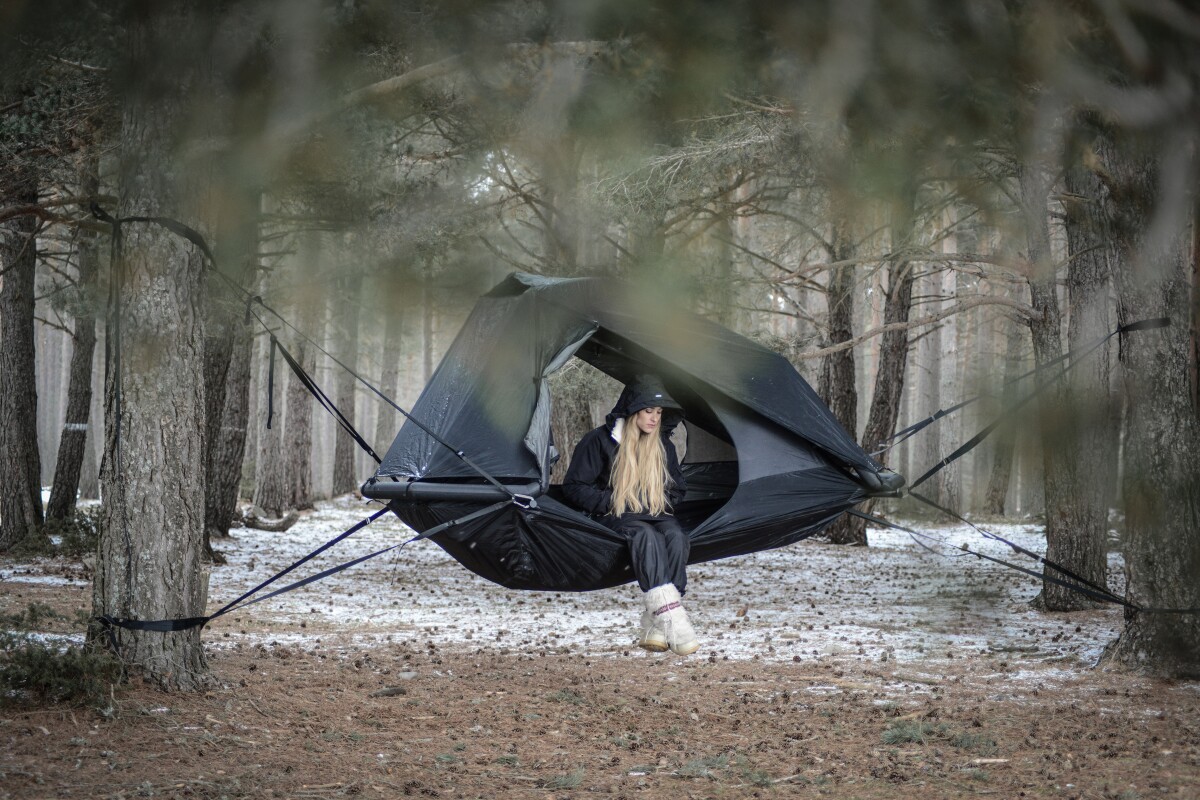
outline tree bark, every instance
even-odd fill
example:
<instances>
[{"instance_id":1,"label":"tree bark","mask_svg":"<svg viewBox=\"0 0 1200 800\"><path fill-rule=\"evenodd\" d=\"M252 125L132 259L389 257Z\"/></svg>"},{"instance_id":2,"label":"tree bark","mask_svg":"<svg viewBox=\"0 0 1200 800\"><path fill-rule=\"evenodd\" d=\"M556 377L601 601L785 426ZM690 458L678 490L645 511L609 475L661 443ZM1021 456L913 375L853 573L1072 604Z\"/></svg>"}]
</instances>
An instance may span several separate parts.
<instances>
[{"instance_id":1,"label":"tree bark","mask_svg":"<svg viewBox=\"0 0 1200 800\"><path fill-rule=\"evenodd\" d=\"M922 331L916 343L915 361L917 392L914 419L924 419L943 407L942 384L943 355L940 348L940 330L947 322L943 321L938 324ZM947 454L942 452L940 433L927 430L909 441L913 444L914 460L918 464L917 475L922 474ZM923 302L940 304L939 300L943 280L942 271L931 271L922 276L916 289ZM919 491L939 503L944 500L941 493L942 481L934 479L924 484Z\"/></svg>"},{"instance_id":2,"label":"tree bark","mask_svg":"<svg viewBox=\"0 0 1200 800\"><path fill-rule=\"evenodd\" d=\"M435 341L435 332L434 317L436 300L433 285L433 274L431 268L427 267L423 272L421 291L422 331L422 385L427 385L432 376L434 367Z\"/></svg>"},{"instance_id":3,"label":"tree bark","mask_svg":"<svg viewBox=\"0 0 1200 800\"><path fill-rule=\"evenodd\" d=\"M334 326L338 344L337 358L351 369L356 369L358 346L357 342L360 311L362 279L361 275L354 275L344 279L344 301L340 310L333 315L331 322ZM336 432L336 438L333 471L332 495L337 496L354 491L359 486L354 464L355 449L358 445L340 426ZM337 383L337 405L351 425L355 424L355 378L344 369L339 368Z\"/></svg>"},{"instance_id":4,"label":"tree bark","mask_svg":"<svg viewBox=\"0 0 1200 800\"><path fill-rule=\"evenodd\" d=\"M47 514L48 519L65 521L75 513L81 470L87 446L92 395L93 360L96 338L96 280L99 267L98 245L95 234L80 228L77 250L78 271L77 282L78 301L69 374L65 420L60 438ZM99 191L98 159L89 156L81 188L86 196L96 196Z\"/></svg>"},{"instance_id":5,"label":"tree bark","mask_svg":"<svg viewBox=\"0 0 1200 800\"><path fill-rule=\"evenodd\" d=\"M984 502L984 513L993 516L1004 516L1013 470L1016 439L1015 425L1005 422L997 432L992 457L992 465ZM1006 385L1018 376L1020 369L1020 351L1022 342L1021 327L1012 321L1007 321L1005 366L1003 379ZM1016 400L1015 387L1005 389L1000 414Z\"/></svg>"},{"instance_id":6,"label":"tree bark","mask_svg":"<svg viewBox=\"0 0 1200 800\"><path fill-rule=\"evenodd\" d=\"M1116 458L1116 431L1112 424L1113 415L1110 384L1108 344L1073 366L1069 376L1070 422L1063 430L1070 438L1065 445L1077 471L1072 491L1075 508L1068 551L1055 551L1068 558L1073 570L1104 586L1107 574L1107 547L1108 513L1114 499L1110 486L1108 467ZM1070 311L1068 346L1072 352L1081 352L1087 343L1109 333L1109 245L1103 239L1104 227L1096 200L1101 187L1093 172L1077 164L1068 166L1065 176L1066 194L1083 200L1066 204L1066 229L1069 260L1067 282ZM1081 609L1092 605L1086 597L1058 585L1048 584L1043 588L1047 607L1056 610ZM1048 552L1049 559L1059 560Z\"/></svg>"},{"instance_id":7,"label":"tree bark","mask_svg":"<svg viewBox=\"0 0 1200 800\"><path fill-rule=\"evenodd\" d=\"M242 467L248 439L250 367L253 341L248 325L236 334L226 379L224 404L221 426L217 432L209 463L209 479L206 497L206 529L210 537L226 538L236 513L242 480Z\"/></svg>"},{"instance_id":8,"label":"tree bark","mask_svg":"<svg viewBox=\"0 0 1200 800\"><path fill-rule=\"evenodd\" d=\"M894 434L900 410L909 345L908 329L887 331L881 339L879 361L871 407L863 438L863 444L869 453L875 451ZM912 302L913 284L912 262L898 257L891 262L888 273L888 290L884 310L884 325L908 322ZM902 209L897 210L893 226L893 252L899 251L910 241L912 234L912 203L910 197ZM890 450L879 457L881 463L887 464Z\"/></svg>"},{"instance_id":9,"label":"tree bark","mask_svg":"<svg viewBox=\"0 0 1200 800\"><path fill-rule=\"evenodd\" d=\"M212 537L227 537L236 507L246 435L246 416L251 328L245 316L246 302L241 294L212 275L210 283L205 360L206 411L205 467L206 471L205 524L205 554L217 564L225 561L212 549ZM241 184L236 175L226 175L226 185L233 189L227 192L217 252L219 268L242 288L251 289L256 279L260 192Z\"/></svg>"},{"instance_id":10,"label":"tree bark","mask_svg":"<svg viewBox=\"0 0 1200 800\"><path fill-rule=\"evenodd\" d=\"M386 396L396 401L399 382L400 363L403 349L404 309L396 304L384 309L385 320L382 353L382 364L379 387ZM400 426L399 414L389 406L381 403L379 407L373 444L380 456L382 457L398 433Z\"/></svg>"},{"instance_id":11,"label":"tree bark","mask_svg":"<svg viewBox=\"0 0 1200 800\"><path fill-rule=\"evenodd\" d=\"M857 438L857 399L854 352L851 347L825 356L820 384L821 394L836 417L852 438ZM854 311L855 270L852 265L832 267L827 290L829 344L836 344L853 338L852 324ZM865 521L859 517L843 514L826 530L830 541L836 544L867 545ZM852 259L854 247L848 221L843 219L836 222L833 234L833 252L830 257L835 263Z\"/></svg>"},{"instance_id":12,"label":"tree bark","mask_svg":"<svg viewBox=\"0 0 1200 800\"><path fill-rule=\"evenodd\" d=\"M96 343L94 350L92 363L90 425L95 431L94 435L90 436L84 452L79 483L79 497L83 499L100 499L99 470L104 448L104 411L105 333L102 315L96 319Z\"/></svg>"},{"instance_id":13,"label":"tree bark","mask_svg":"<svg viewBox=\"0 0 1200 800\"><path fill-rule=\"evenodd\" d=\"M965 315L960 313L947 320L934 335L937 339L937 357L939 361L939 387L940 405L957 403L962 396L964 351L959 347L959 332L964 323ZM945 466L937 472L930 482L936 484L939 502L946 507L959 513L963 513L962 472L968 455ZM939 442L939 451L943 457L955 451L963 442L963 418L961 414L953 414L944 418L936 425L931 437ZM962 275L959 271L946 269L940 273L940 305L942 312L954 305L954 299L959 296ZM950 206L944 212L942 218L941 250L943 254L957 252L957 236L953 229L957 219L954 206Z\"/></svg>"},{"instance_id":14,"label":"tree bark","mask_svg":"<svg viewBox=\"0 0 1200 800\"><path fill-rule=\"evenodd\" d=\"M78 282L79 300L79 312L74 322L74 343L71 353L71 370L67 388L67 409L54 470L54 481L50 489L50 500L46 510L47 518L65 522L76 510L76 499L79 492L79 475L88 444L89 418L91 414L91 367L96 348L96 326L95 297L98 262L95 235L80 229L78 250L79 272ZM94 193L100 182L97 178L92 187L83 191Z\"/></svg>"},{"instance_id":15,"label":"tree bark","mask_svg":"<svg viewBox=\"0 0 1200 800\"><path fill-rule=\"evenodd\" d=\"M0 225L0 329L0 454L0 552L7 550L28 536L44 536L40 477L41 467L37 433L37 403L34 322L37 218L23 215ZM33 175L24 169L0 169L0 205L37 204L37 186Z\"/></svg>"},{"instance_id":16,"label":"tree bark","mask_svg":"<svg viewBox=\"0 0 1200 800\"><path fill-rule=\"evenodd\" d=\"M289 373L282 359L276 355L274 369L274 385L272 396L268 399L268 389L272 368L270 364L271 339L265 336L260 339L258 360L259 370L258 384L262 397L257 410L257 418L251 423L257 426L257 454L255 462L253 503L273 517L281 517L290 507L292 493L287 461L283 444L285 421L284 416L287 380ZM272 426L267 428L268 418Z\"/></svg>"},{"instance_id":17,"label":"tree bark","mask_svg":"<svg viewBox=\"0 0 1200 800\"><path fill-rule=\"evenodd\" d=\"M301 382L289 373L287 393L287 413L284 440L285 458L289 465L290 492L287 506L294 510L312 509L314 497L312 475L314 399ZM296 319L304 321L304 331L317 342L323 334L326 299L319 290L318 279L322 239L318 232L308 232L303 239L299 285L290 305L296 310ZM291 352L296 359L310 375L315 375L317 360L316 346L297 335L293 335Z\"/></svg>"},{"instance_id":18,"label":"tree bark","mask_svg":"<svg viewBox=\"0 0 1200 800\"><path fill-rule=\"evenodd\" d=\"M1130 141L1102 142L1100 161L1106 186L1099 203L1118 255L1113 276L1117 291L1118 322L1125 324L1147 318L1170 317L1173 325L1160 330L1131 333L1122 337L1119 353L1127 405L1123 489L1125 512L1124 550L1128 600L1145 608L1200 609L1200 458L1200 432L1191 398L1188 317L1188 243L1186 215L1171 207L1154 208L1163 172L1173 168L1160 161L1168 156L1140 152ZM1125 629L1106 654L1106 659L1167 676L1200 679L1200 614L1127 613Z\"/></svg>"},{"instance_id":19,"label":"tree bark","mask_svg":"<svg viewBox=\"0 0 1200 800\"><path fill-rule=\"evenodd\" d=\"M206 606L207 577L201 568L204 520L204 335L200 301L203 256L185 240L154 224L124 225L123 256L115 266L114 296L122 302L119 310L113 306L108 328L119 318L122 337L110 334L106 402L106 453L101 477L104 496L101 536L93 594L94 615L148 620L201 616ZM183 160L173 150L189 117L186 104L207 78L197 65L203 59L163 59L164 53L178 46L178 32L193 30L195 10L186 3L149 5L131 16L128 36L132 75L138 76L126 99L121 131L120 215L157 215L195 219L183 206L184 199L204 197L205 178L177 173ZM130 670L167 689L196 689L208 682L199 628L169 633L112 628L116 653ZM91 640L103 646L109 639L93 627ZM161 70L162 62L178 65L174 70Z\"/></svg>"},{"instance_id":20,"label":"tree bark","mask_svg":"<svg viewBox=\"0 0 1200 800\"><path fill-rule=\"evenodd\" d=\"M1057 370L1040 370L1034 379L1040 389L1039 426L1043 455L1047 550L1046 557L1094 583L1104 586L1105 574L1103 532L1088 527L1087 522L1096 513L1087 506L1090 499L1081 488L1079 470L1087 466L1080 461L1078 424L1073 411L1070 391ZM1058 301L1056 273L1051 255L1047 203L1049 180L1047 173L1035 166L1025 164L1020 171L1020 184L1029 255L1031 301L1035 314L1030 323L1036 365L1047 364L1062 355L1061 320ZM1092 607L1092 602L1083 595L1045 580L1040 600L1048 611L1064 611ZM1060 573L1047 567L1043 574L1061 578Z\"/></svg>"}]
</instances>

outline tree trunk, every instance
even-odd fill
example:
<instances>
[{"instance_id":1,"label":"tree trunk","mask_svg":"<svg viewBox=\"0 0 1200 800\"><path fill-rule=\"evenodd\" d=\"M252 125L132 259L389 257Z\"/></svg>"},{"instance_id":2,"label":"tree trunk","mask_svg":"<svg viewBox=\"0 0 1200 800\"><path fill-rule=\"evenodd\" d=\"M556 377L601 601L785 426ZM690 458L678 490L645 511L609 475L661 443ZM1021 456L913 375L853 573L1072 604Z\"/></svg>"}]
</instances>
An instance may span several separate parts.
<instances>
[{"instance_id":1,"label":"tree trunk","mask_svg":"<svg viewBox=\"0 0 1200 800\"><path fill-rule=\"evenodd\" d=\"M280 517L289 510L292 496L289 466L285 457L284 441L286 388L289 372L283 360L276 354L274 368L270 362L271 340L264 335L259 342L259 385L261 398L258 404L257 417L250 423L257 426L257 454L255 461L253 503L271 516ZM269 391L273 371L274 388ZM271 427L267 427L269 419Z\"/></svg>"},{"instance_id":2,"label":"tree trunk","mask_svg":"<svg viewBox=\"0 0 1200 800\"><path fill-rule=\"evenodd\" d=\"M114 294L122 303L109 320L106 434L106 453L101 477L104 496L102 530L93 591L94 615L148 620L199 616L205 612L208 579L201 568L204 521L204 336L200 294L203 257L185 240L154 224L130 224L124 227L123 258L114 266ZM130 73L141 82L130 89L122 119L120 215L158 215L194 219L182 205L183 199L205 197L203 178L188 179L176 172L183 161L173 149L189 116L184 103L205 83L198 67L180 67L177 73L161 75L162 63L197 65L203 59L164 58L165 53L178 47L178 32L193 30L193 12L188 4L150 5L129 20ZM112 628L115 650L129 668L164 688L194 689L206 684L206 666L199 628L169 633ZM108 639L93 627L92 640L104 644ZM111 333L116 319L121 320L121 338Z\"/></svg>"},{"instance_id":3,"label":"tree trunk","mask_svg":"<svg viewBox=\"0 0 1200 800\"><path fill-rule=\"evenodd\" d=\"M358 346L358 332L360 311L362 279L361 274L345 278L344 289L344 301L341 308L331 319L338 342L337 358L350 369L356 369ZM354 464L354 456L357 443L339 427L336 437L333 471L332 495L337 496L354 491L359 486ZM336 404L351 425L355 424L355 398L356 380L346 369L338 368Z\"/></svg>"},{"instance_id":4,"label":"tree trunk","mask_svg":"<svg viewBox=\"0 0 1200 800\"><path fill-rule=\"evenodd\" d=\"M313 509L313 487L311 463L313 451L313 426L314 398L299 380L289 373L286 396L286 424L284 430L284 448L288 469L289 489L287 507L294 510ZM310 375L314 373L316 365L316 354L314 346L294 336L292 354ZM316 318L315 314L298 316L299 319L311 320Z\"/></svg>"},{"instance_id":5,"label":"tree trunk","mask_svg":"<svg viewBox=\"0 0 1200 800\"><path fill-rule=\"evenodd\" d=\"M436 300L432 284L433 278L432 270L427 267L424 271L421 289L422 313L422 385L427 385L432 376L434 368L435 340L434 305Z\"/></svg>"},{"instance_id":6,"label":"tree trunk","mask_svg":"<svg viewBox=\"0 0 1200 800\"><path fill-rule=\"evenodd\" d=\"M1106 585L1108 513L1113 502L1107 466L1116 459L1116 431L1112 425L1112 405L1110 385L1108 344L1073 366L1069 375L1070 423L1064 430L1072 439L1065 444L1078 472L1072 489L1075 508L1069 555L1074 571L1101 585ZM1093 172L1072 164L1065 173L1066 195L1081 198L1082 202L1066 204L1066 229L1069 261L1067 282L1070 310L1067 345L1072 352L1081 352L1087 343L1107 335L1110 328L1108 303L1109 245L1103 239L1104 227L1097 201L1101 187ZM1048 607L1057 610L1084 608L1091 604L1084 596L1057 585L1048 585L1043 589Z\"/></svg>"},{"instance_id":7,"label":"tree trunk","mask_svg":"<svg viewBox=\"0 0 1200 800\"><path fill-rule=\"evenodd\" d=\"M856 438L857 424L857 396L855 380L855 364L853 348L847 348L825 357L820 384L822 395L836 417L852 438ZM855 270L851 265L832 268L827 289L829 344L837 344L853 338L852 322L854 310ZM865 521L859 517L843 513L827 530L830 541L836 544L867 545ZM838 220L833 235L834 251L831 255L831 261L840 262L853 258L854 247L847 220Z\"/></svg>"},{"instance_id":8,"label":"tree trunk","mask_svg":"<svg viewBox=\"0 0 1200 800\"><path fill-rule=\"evenodd\" d=\"M871 407L862 442L867 452L873 452L894 434L900 410L909 345L908 330L896 330L885 333L881 339L879 361ZM884 310L884 325L907 323L911 309L913 288L913 264L905 258L895 258L888 267L888 290ZM914 199L911 195L898 205L893 223L892 250L898 252L911 245L913 214L912 205ZM880 455L880 463L888 463L889 452Z\"/></svg>"},{"instance_id":9,"label":"tree trunk","mask_svg":"<svg viewBox=\"0 0 1200 800\"><path fill-rule=\"evenodd\" d=\"M1200 434L1191 398L1188 317L1188 253L1185 215L1163 207L1155 218L1154 201L1166 167L1157 158L1137 152L1127 141L1105 146L1101 159L1107 174L1101 206L1117 252L1114 275L1119 323L1124 324L1147 318L1171 317L1173 325L1164 329L1124 335L1119 350L1127 406L1123 490L1125 513L1124 549L1128 600L1145 608L1200 608L1200 451ZM1166 676L1200 679L1200 614L1127 613L1125 628L1105 658Z\"/></svg>"},{"instance_id":10,"label":"tree trunk","mask_svg":"<svg viewBox=\"0 0 1200 800\"><path fill-rule=\"evenodd\" d=\"M1004 516L1013 469L1016 438L1016 426L1010 422L1002 424L996 435L992 458L992 465L984 503L984 513L993 516ZM1020 369L1020 351L1022 343L1022 327L1012 321L1006 321L1006 353L1003 379L1006 385L1018 376ZM1001 408L997 411L1002 414L1017 398L1015 387L1005 389Z\"/></svg>"},{"instance_id":11,"label":"tree trunk","mask_svg":"<svg viewBox=\"0 0 1200 800\"><path fill-rule=\"evenodd\" d=\"M403 347L404 311L398 304L393 304L384 310L385 317L384 336L382 351L382 364L379 387L386 396L398 402L399 373ZM397 435L400 425L399 414L391 406L380 403L373 444L381 458Z\"/></svg>"},{"instance_id":12,"label":"tree trunk","mask_svg":"<svg viewBox=\"0 0 1200 800\"><path fill-rule=\"evenodd\" d=\"M961 399L963 392L963 367L965 354L959 346L959 332L964 323L964 314L958 314L946 320L937 332L940 382L939 391L942 404L955 404ZM962 474L968 455L943 467L930 481L937 484L940 501L944 506L958 513L965 512L962 489ZM940 443L939 450L945 456L955 451L963 442L963 414L951 414L938 423L934 436ZM941 281L939 310L945 311L952 307L961 290L962 273L956 270L944 270L941 274ZM951 226L957 224L955 210L952 206L944 212L942 221L943 229L941 248L944 253L957 253L957 237Z\"/></svg>"},{"instance_id":13,"label":"tree trunk","mask_svg":"<svg viewBox=\"0 0 1200 800\"><path fill-rule=\"evenodd\" d=\"M297 510L313 508L313 485L312 474L314 398L299 380L289 374L287 394L287 413L284 440L285 458L289 464L288 475L290 482L289 508ZM299 284L290 306L296 310L296 319L304 321L303 331L318 342L323 334L326 299L320 290L318 282L322 238L320 233L310 231L303 238ZM317 360L316 346L295 334L291 339L293 356L310 375L315 375Z\"/></svg>"},{"instance_id":14,"label":"tree trunk","mask_svg":"<svg viewBox=\"0 0 1200 800\"><path fill-rule=\"evenodd\" d=\"M23 216L0 225L0 387L0 553L29 536L44 536L40 473L41 469L37 433L37 405L34 322L37 220L31 216ZM29 172L0 168L0 205L24 205L37 203L37 185Z\"/></svg>"},{"instance_id":15,"label":"tree trunk","mask_svg":"<svg viewBox=\"0 0 1200 800\"><path fill-rule=\"evenodd\" d=\"M222 421L210 458L208 490L206 494L206 527L209 536L226 537L236 513L242 480L242 467L248 439L250 367L253 342L250 328L246 326L236 334L227 373Z\"/></svg>"},{"instance_id":16,"label":"tree trunk","mask_svg":"<svg viewBox=\"0 0 1200 800\"><path fill-rule=\"evenodd\" d=\"M98 245L95 234L81 229L78 233L78 266L77 289L79 295L70 366L65 419L60 439L47 513L48 519L65 521L75 513L81 470L87 446L92 395L93 360L96 338L96 280L99 267ZM99 192L98 160L89 156L81 187L85 196L96 196Z\"/></svg>"},{"instance_id":17,"label":"tree trunk","mask_svg":"<svg viewBox=\"0 0 1200 800\"><path fill-rule=\"evenodd\" d=\"M246 302L240 293L214 276L210 278L205 360L206 412L206 445L205 554L215 563L225 562L212 548L212 537L227 537L236 506L246 434L246 405L251 327L245 316ZM241 184L236 175L226 175L226 185L232 188L226 195L217 254L220 269L241 287L249 289L256 281L260 192Z\"/></svg>"},{"instance_id":18,"label":"tree trunk","mask_svg":"<svg viewBox=\"0 0 1200 800\"><path fill-rule=\"evenodd\" d=\"M99 470L105 444L103 434L105 421L104 412L105 333L102 315L96 321L95 331L96 336L91 373L91 393L90 426L94 431L93 435L88 437L83 459L79 484L79 498L100 500Z\"/></svg>"},{"instance_id":19,"label":"tree trunk","mask_svg":"<svg viewBox=\"0 0 1200 800\"><path fill-rule=\"evenodd\" d=\"M1042 370L1035 377L1036 385L1041 388L1039 418L1043 459L1047 549L1046 557L1092 582L1103 585L1105 580L1104 558L1096 559L1097 551L1103 556L1103 538L1085 524L1094 513L1087 505L1089 499L1079 485L1079 470L1086 467L1080 460L1078 431L1068 388L1056 370ZM1061 356L1061 321L1058 302L1056 273L1051 255L1047 203L1049 179L1041 169L1026 165L1020 171L1020 183L1029 254L1031 303L1035 314L1030 325L1036 364L1040 366ZM1047 610L1062 611L1091 607L1093 603L1083 595L1045 580L1041 600ZM1044 574L1062 578L1059 573L1047 567Z\"/></svg>"},{"instance_id":20,"label":"tree trunk","mask_svg":"<svg viewBox=\"0 0 1200 800\"><path fill-rule=\"evenodd\" d=\"M65 415L63 404L68 377L64 369L69 360L64 350L68 349L69 333L39 322L35 323L35 363L37 368L35 390L38 401L37 405L36 438L38 444L40 465L39 486L47 486L53 481L53 470L62 423ZM35 318L45 318L47 304L35 304Z\"/></svg>"}]
</instances>

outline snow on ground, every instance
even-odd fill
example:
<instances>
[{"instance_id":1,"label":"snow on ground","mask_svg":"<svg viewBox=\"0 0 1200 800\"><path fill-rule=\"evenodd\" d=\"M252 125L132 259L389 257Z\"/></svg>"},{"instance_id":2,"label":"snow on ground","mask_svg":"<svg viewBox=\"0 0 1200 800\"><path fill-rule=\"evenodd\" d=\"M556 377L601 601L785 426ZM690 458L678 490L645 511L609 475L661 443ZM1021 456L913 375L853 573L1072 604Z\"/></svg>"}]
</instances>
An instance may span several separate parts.
<instances>
[{"instance_id":1,"label":"snow on ground","mask_svg":"<svg viewBox=\"0 0 1200 800\"><path fill-rule=\"evenodd\" d=\"M1003 663L1006 654L1024 664L1038 662L1037 680L1046 680L1047 667L1060 662L1065 669L1092 664L1123 625L1119 609L1043 615L1029 607L1041 583L1019 573L965 554L946 556L932 553L901 532L871 529L869 548L849 548L808 541L787 548L690 567L687 606L702 643L701 658L794 661L839 658L903 665L907 670L937 669L936 662L987 654ZM540 593L509 590L487 582L460 566L432 542L420 541L298 590L233 613L208 628L205 639L217 646L242 641L265 641L302 646L368 646L401 640L442 647L523 652L642 653L633 646L641 599L635 585L587 593ZM322 504L285 534L235 528L233 539L216 543L230 563L212 570L209 613L370 514L376 506L347 497ZM287 576L271 588L410 537L411 531L390 514ZM1037 564L964 526L931 528L920 528L954 545L963 545L1035 569ZM1008 524L984 527L1030 550L1045 552L1044 532L1040 526ZM1109 559L1114 582L1120 576L1120 557Z\"/></svg>"},{"instance_id":2,"label":"snow on ground","mask_svg":"<svg viewBox=\"0 0 1200 800\"><path fill-rule=\"evenodd\" d=\"M84 586L91 585L88 581L46 573L46 559L39 559L33 562L0 569L0 582L23 583L66 586Z\"/></svg>"}]
</instances>

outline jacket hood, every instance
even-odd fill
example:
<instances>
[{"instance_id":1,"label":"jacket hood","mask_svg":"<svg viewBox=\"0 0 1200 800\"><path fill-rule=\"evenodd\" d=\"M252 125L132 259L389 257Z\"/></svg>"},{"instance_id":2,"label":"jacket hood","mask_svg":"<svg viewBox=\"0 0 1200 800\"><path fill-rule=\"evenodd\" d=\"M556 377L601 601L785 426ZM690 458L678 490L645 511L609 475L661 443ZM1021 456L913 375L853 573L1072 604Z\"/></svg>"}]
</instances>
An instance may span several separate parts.
<instances>
[{"instance_id":1,"label":"jacket hood","mask_svg":"<svg viewBox=\"0 0 1200 800\"><path fill-rule=\"evenodd\" d=\"M606 418L607 426L611 432L616 421L630 416L645 408L662 407L664 411L663 416L662 431L669 434L684 418L682 407L670 396L661 380L655 375L639 375L625 387L613 408Z\"/></svg>"}]
</instances>

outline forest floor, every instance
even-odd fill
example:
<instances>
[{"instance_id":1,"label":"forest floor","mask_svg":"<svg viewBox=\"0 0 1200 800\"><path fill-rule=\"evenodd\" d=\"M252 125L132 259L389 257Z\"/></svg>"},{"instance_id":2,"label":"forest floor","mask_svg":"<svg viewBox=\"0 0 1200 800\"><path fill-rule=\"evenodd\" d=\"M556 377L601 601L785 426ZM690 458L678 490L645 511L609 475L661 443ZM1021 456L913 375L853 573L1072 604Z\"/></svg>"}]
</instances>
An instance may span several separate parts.
<instances>
[{"instance_id":1,"label":"forest floor","mask_svg":"<svg viewBox=\"0 0 1200 800\"><path fill-rule=\"evenodd\" d=\"M691 568L688 606L704 647L690 658L645 653L632 646L639 607L634 587L582 594L520 593L488 584L424 541L214 622L203 632L212 679L206 692L166 694L136 682L115 689L105 709L0 705L0 798L82 797L305 798L346 797L536 798L895 797L1105 798L1200 797L1200 682L1164 681L1094 666L1123 623L1119 609L1044 615L1029 606L1039 587L1028 577L968 556L939 556L900 534L871 530L869 548L843 548L817 542ZM89 569L78 561L0 561L0 619L37 621L29 635L54 645L77 642L90 605ZM322 505L283 535L242 529L218 545L230 562L211 571L212 610L366 515L371 509L350 497ZM312 563L314 570L392 542L407 531L392 519L375 524ZM1011 551L962 527L920 527L941 539L1010 558ZM1045 548L1038 526L1006 524L988 528L1033 549Z\"/></svg>"}]
</instances>

